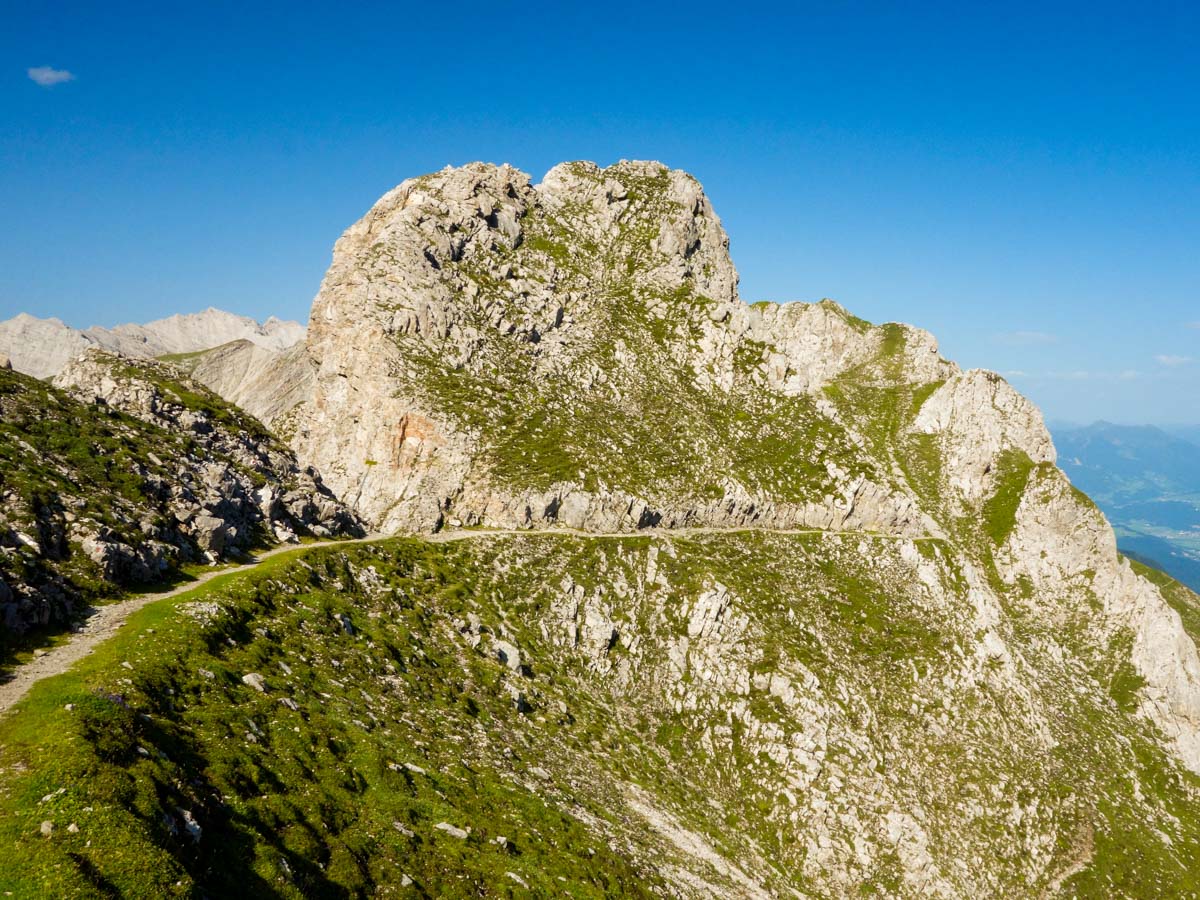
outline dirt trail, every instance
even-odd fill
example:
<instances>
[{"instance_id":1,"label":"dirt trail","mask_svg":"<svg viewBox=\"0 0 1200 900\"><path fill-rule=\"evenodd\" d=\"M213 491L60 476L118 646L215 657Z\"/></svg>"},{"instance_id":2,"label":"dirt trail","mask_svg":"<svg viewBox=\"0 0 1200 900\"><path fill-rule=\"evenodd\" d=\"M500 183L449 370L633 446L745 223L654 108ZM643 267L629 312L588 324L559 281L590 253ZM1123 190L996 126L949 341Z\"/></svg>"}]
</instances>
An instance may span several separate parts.
<instances>
[{"instance_id":1,"label":"dirt trail","mask_svg":"<svg viewBox=\"0 0 1200 900\"><path fill-rule=\"evenodd\" d=\"M119 630L131 614L152 603L191 592L217 577L253 570L268 559L283 553L302 553L310 550L337 545L350 545L387 539L389 535L372 535L364 538L327 540L299 546L283 545L264 552L245 564L207 571L196 578L169 591L141 594L122 601L92 608L78 630L70 635L68 642L47 651L13 670L0 685L0 715L7 713L37 682L64 672ZM768 530L743 527L697 527L689 528L598 533L563 528L444 531L429 535L394 535L394 537L419 537L431 543L443 543L500 536L545 535L566 535L598 539L620 539L648 535L683 538L700 535L750 532ZM788 535L817 534L840 535L857 535L873 539L904 540L905 536L872 532L836 531L817 529L777 530L769 533ZM933 538L923 537L914 540L928 540Z\"/></svg>"},{"instance_id":2,"label":"dirt trail","mask_svg":"<svg viewBox=\"0 0 1200 900\"><path fill-rule=\"evenodd\" d=\"M336 539L300 545L282 545L260 553L247 563L205 571L195 579L168 591L139 594L122 601L91 608L77 631L72 632L67 643L52 648L12 671L0 685L0 715L4 714L40 680L63 673L72 665L90 653L96 646L116 633L132 613L152 603L191 592L218 577L252 570L268 559L283 553L298 552L339 544L351 544L380 539L374 536L357 540Z\"/></svg>"}]
</instances>

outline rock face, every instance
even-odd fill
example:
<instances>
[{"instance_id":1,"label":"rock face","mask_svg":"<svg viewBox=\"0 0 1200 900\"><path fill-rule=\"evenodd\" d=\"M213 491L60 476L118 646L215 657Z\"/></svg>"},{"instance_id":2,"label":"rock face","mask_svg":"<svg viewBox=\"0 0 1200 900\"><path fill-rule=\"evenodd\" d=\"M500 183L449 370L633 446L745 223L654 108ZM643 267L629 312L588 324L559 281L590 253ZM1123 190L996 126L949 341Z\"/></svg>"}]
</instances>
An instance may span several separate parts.
<instances>
[{"instance_id":1,"label":"rock face","mask_svg":"<svg viewBox=\"0 0 1200 900\"><path fill-rule=\"evenodd\" d=\"M82 602L115 593L124 587L160 580L181 563L227 559L259 543L296 540L299 535L362 534L357 521L325 488L315 470L299 468L292 453L258 423L164 364L132 360L92 349L69 364L52 386L16 372L0 369L0 612L0 627L13 632L66 620Z\"/></svg>"},{"instance_id":2,"label":"rock face","mask_svg":"<svg viewBox=\"0 0 1200 900\"><path fill-rule=\"evenodd\" d=\"M1139 695L1143 712L1163 730L1187 765L1200 773L1200 661L1178 618L1159 593L1118 556L1110 527L1054 466L1054 449L1039 412L996 374L961 370L941 358L929 334L903 325L870 326L834 304L742 304L722 225L694 178L654 163L622 163L607 169L570 162L552 169L538 186L514 168L476 164L403 182L342 236L312 312L308 347L318 369L314 397L301 411L293 445L364 518L385 530L431 530L451 523L515 527L550 524L603 532L689 525L864 530L948 539L961 549L965 582L998 622L1011 592L1033 604L1067 596L1095 612L1087 626L1132 644L1127 656L1146 685Z\"/></svg>"},{"instance_id":3,"label":"rock face","mask_svg":"<svg viewBox=\"0 0 1200 900\"><path fill-rule=\"evenodd\" d=\"M283 350L271 350L247 340L238 340L176 363L188 371L192 378L269 426L277 433L284 434L289 430L288 423L299 406L311 398L315 382L315 371L303 340Z\"/></svg>"},{"instance_id":4,"label":"rock face","mask_svg":"<svg viewBox=\"0 0 1200 900\"><path fill-rule=\"evenodd\" d=\"M744 306L738 299L727 237L696 180L655 163L623 163L606 170L577 162L558 166L537 187L513 168L474 165L404 182L342 236L311 315L309 349L318 369L315 395L300 415L294 445L364 517L385 529L432 529L450 520L505 526L550 522L597 530L631 530L648 525L710 524L925 529L920 511L852 440L837 417L823 412L820 386L895 349L887 364L914 382L946 376L956 369L939 358L929 335L897 326L874 330L830 302L811 307Z\"/></svg>"},{"instance_id":5,"label":"rock face","mask_svg":"<svg viewBox=\"0 0 1200 900\"><path fill-rule=\"evenodd\" d=\"M222 542L249 530L259 519L270 528L275 539L289 541L301 534L329 537L339 534L360 534L356 518L328 491L315 469L299 467L292 452L251 416L229 405L167 364L147 360L133 361L102 351L90 351L70 362L53 382L85 402L104 404L171 433L186 435L201 457L213 461L203 479L206 485L218 484L216 506L201 507L196 514L206 521L198 527L205 534L220 533ZM227 494L240 492L220 490L221 480L232 470L248 473L252 479L243 492L255 499L243 512L244 521L231 521L220 512L231 506Z\"/></svg>"},{"instance_id":6,"label":"rock face","mask_svg":"<svg viewBox=\"0 0 1200 900\"><path fill-rule=\"evenodd\" d=\"M41 379L57 374L69 360L92 348L105 349L134 357L153 357L196 352L238 340L246 340L267 350L281 351L304 339L305 329L299 323L270 318L261 324L247 317L211 308L196 314L175 315L143 325L135 324L121 325L111 329L92 327L82 331L68 326L56 318L42 319L23 313L0 324L0 353L8 356L17 370Z\"/></svg>"}]
</instances>

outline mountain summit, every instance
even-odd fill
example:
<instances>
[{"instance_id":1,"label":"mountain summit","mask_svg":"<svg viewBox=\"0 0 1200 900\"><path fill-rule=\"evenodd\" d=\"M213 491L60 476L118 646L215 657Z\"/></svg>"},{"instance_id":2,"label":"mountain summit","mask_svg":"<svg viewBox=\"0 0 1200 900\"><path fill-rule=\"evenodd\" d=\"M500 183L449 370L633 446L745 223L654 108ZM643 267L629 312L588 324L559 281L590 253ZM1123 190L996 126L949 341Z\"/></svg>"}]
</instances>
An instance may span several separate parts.
<instances>
[{"instance_id":1,"label":"mountain summit","mask_svg":"<svg viewBox=\"0 0 1200 900\"><path fill-rule=\"evenodd\" d=\"M557 165L538 186L516 169L477 164L407 181L386 195L342 237L313 309L308 344L318 370L315 397L297 431L297 446L364 515L386 528L429 529L450 521L507 526L553 521L595 530L631 530L648 525L748 524L925 528L920 511L889 471L852 437L820 388L851 371L859 383L926 384L955 375L928 334L899 325L872 328L832 303L746 306L739 300L727 236L696 179L656 163L625 162L604 170L586 162ZM1036 413L1021 400L1037 457L1046 458L1050 446Z\"/></svg>"}]
</instances>

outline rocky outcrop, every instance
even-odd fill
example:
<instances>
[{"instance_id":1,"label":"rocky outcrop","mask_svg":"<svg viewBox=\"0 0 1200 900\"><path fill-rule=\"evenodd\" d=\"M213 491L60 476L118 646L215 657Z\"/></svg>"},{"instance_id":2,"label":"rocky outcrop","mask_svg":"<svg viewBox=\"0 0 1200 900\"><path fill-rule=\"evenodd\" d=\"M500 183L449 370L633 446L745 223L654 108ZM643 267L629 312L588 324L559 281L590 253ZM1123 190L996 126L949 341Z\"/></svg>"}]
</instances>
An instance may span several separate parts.
<instances>
[{"instance_id":1,"label":"rocky outcrop","mask_svg":"<svg viewBox=\"0 0 1200 900\"><path fill-rule=\"evenodd\" d=\"M0 369L0 603L0 627L13 632L68 620L82 603L112 595L129 586L157 581L186 562L210 562L234 557L256 545L297 539L300 535L361 535L358 520L333 498L315 470L299 467L290 451L256 422L166 365L128 359L90 349L59 374L56 388L19 373Z\"/></svg>"},{"instance_id":2,"label":"rocky outcrop","mask_svg":"<svg viewBox=\"0 0 1200 900\"><path fill-rule=\"evenodd\" d=\"M1003 451L1012 448L1021 450L1035 463L1053 463L1055 459L1054 447L1039 410L1029 401L1018 393L1000 376L992 372L976 369L952 377L925 401L913 425L913 431L940 436L944 464L950 476L950 486L972 505L981 501L992 482L996 461Z\"/></svg>"},{"instance_id":3,"label":"rocky outcrop","mask_svg":"<svg viewBox=\"0 0 1200 900\"><path fill-rule=\"evenodd\" d=\"M862 527L920 531L921 511L843 435L838 422L815 411L812 393L829 379L902 345L894 366L915 381L952 369L926 334L903 328L912 340L897 342L891 330L871 328L834 305L748 308L738 300L727 236L696 180L655 163L623 163L605 170L577 162L555 167L538 186L512 168L474 165L404 182L342 236L311 315L309 349L318 371L313 399L300 410L294 445L364 517L384 529L430 530L452 521L514 527L557 522L591 530L632 530L649 525L760 525L776 527ZM789 454L821 460L832 443L844 450L809 468L802 485L794 473L780 475ZM730 420L756 404L780 422L755 426ZM604 447L604 428L621 429L627 419L643 434L615 434ZM630 457L654 452L660 444L663 460L640 468ZM756 457L754 472L738 471L738 454Z\"/></svg>"},{"instance_id":4,"label":"rocky outcrop","mask_svg":"<svg viewBox=\"0 0 1200 900\"><path fill-rule=\"evenodd\" d=\"M200 351L238 340L246 340L269 351L282 351L303 340L306 329L298 323L270 317L263 323L210 307L201 313L175 315L145 324L120 325L110 329L94 326L84 330L74 329L55 318L42 319L23 313L0 324L0 353L8 355L17 370L41 379L57 374L69 360L92 348L105 349L128 356L147 358Z\"/></svg>"},{"instance_id":5,"label":"rocky outcrop","mask_svg":"<svg viewBox=\"0 0 1200 900\"><path fill-rule=\"evenodd\" d=\"M104 405L139 419L165 431L186 436L204 466L202 480L211 503L198 503L189 510L175 509L175 519L192 523L202 547L212 556L248 544L244 538L260 523L269 529L275 539L288 541L303 533L322 537L360 533L356 519L324 485L316 469L299 467L291 451L267 431L256 419L230 406L198 384L189 381L167 364L150 361L134 361L93 349L69 363L53 382L85 402Z\"/></svg>"}]
</instances>

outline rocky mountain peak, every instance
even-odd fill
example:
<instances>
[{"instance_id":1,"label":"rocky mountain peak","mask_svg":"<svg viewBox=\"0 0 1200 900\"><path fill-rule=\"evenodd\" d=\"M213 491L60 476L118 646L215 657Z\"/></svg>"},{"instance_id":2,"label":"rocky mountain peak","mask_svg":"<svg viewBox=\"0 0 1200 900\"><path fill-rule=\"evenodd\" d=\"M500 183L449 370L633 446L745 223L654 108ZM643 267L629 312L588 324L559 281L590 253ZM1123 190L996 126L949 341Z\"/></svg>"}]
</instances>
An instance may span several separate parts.
<instances>
[{"instance_id":1,"label":"rocky mountain peak","mask_svg":"<svg viewBox=\"0 0 1200 900\"><path fill-rule=\"evenodd\" d=\"M832 303L747 306L740 300L726 232L697 180L655 162L622 162L607 168L574 161L554 167L538 186L514 168L477 163L407 180L386 195L339 240L310 321L309 349L318 371L314 399L301 414L295 443L367 517L386 527L431 528L448 519L510 525L546 519L599 528L637 528L641 522L817 523L858 517L897 524L920 521L922 513L888 486L888 476L857 455L838 418L820 414L818 391L830 379L851 370L889 382L927 382L954 372L926 333L898 325L874 328ZM777 427L794 430L812 424L797 448L833 447L863 479L845 501L839 475L818 465L806 480L782 473L787 460L771 457L763 438ZM773 424L736 424L741 406L757 404ZM614 443L598 426L629 423ZM737 459L748 452L755 462L738 470Z\"/></svg>"},{"instance_id":2,"label":"rocky mountain peak","mask_svg":"<svg viewBox=\"0 0 1200 900\"><path fill-rule=\"evenodd\" d=\"M1010 591L1034 598L1065 620L1089 602L1105 610L1107 634L1129 634L1131 659L1146 682L1146 709L1189 767L1200 769L1200 658L1162 597L1118 556L1110 527L1055 466L1055 450L1038 409L993 372L962 370L941 357L932 335L906 325L865 323L834 302L747 305L740 300L727 236L697 181L657 163L625 162L606 168L576 161L554 167L538 185L512 167L474 164L404 181L343 235L314 306L309 336L316 377L312 400L300 408L293 445L364 518L385 531L469 524L520 528L559 524L594 533L680 527L850 531L951 541L962 554L964 579L989 610L979 613L984 644L1003 657L991 626Z\"/></svg>"},{"instance_id":3,"label":"rocky mountain peak","mask_svg":"<svg viewBox=\"0 0 1200 900\"><path fill-rule=\"evenodd\" d=\"M507 880L531 895L1008 897L1196 895L1200 832L1200 597L1121 556L1102 512L1063 475L1039 410L994 372L959 369L920 328L863 321L835 302L744 304L721 223L694 178L652 162L557 165L538 185L513 167L473 164L403 181L342 236L313 308L310 343L274 354L245 339L168 364L88 351L50 384L0 371L0 617L31 625L55 603L54 587L93 576L151 572L191 551L214 559L235 540L314 514L317 527L349 519L308 466L315 463L348 506L381 531L458 531L310 550L177 606L170 626L137 633L86 684L112 693L70 696L47 740L33 728L0 796L30 801L0 820L15 865L83 895L103 880L128 894L278 892L301 895L488 893ZM295 455L254 420L202 388L176 365L286 426ZM100 807L109 826L76 813ZM123 778L139 792L114 799Z\"/></svg>"}]
</instances>

